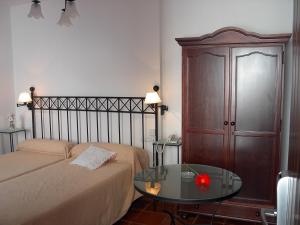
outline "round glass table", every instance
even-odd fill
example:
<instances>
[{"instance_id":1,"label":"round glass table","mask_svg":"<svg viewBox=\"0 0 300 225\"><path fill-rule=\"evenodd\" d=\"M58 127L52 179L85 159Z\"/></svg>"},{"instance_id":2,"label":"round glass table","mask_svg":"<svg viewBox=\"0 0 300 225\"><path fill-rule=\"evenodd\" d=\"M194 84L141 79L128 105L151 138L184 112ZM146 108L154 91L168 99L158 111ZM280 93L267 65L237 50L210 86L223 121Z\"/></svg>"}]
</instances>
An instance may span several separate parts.
<instances>
[{"instance_id":1,"label":"round glass table","mask_svg":"<svg viewBox=\"0 0 300 225\"><path fill-rule=\"evenodd\" d=\"M239 192L242 186L242 182L240 177L234 173L225 169L205 165L195 164L183 164L177 165L168 165L146 169L137 174L134 179L134 184L137 191L156 200L185 204L198 204L206 202L219 202L231 198ZM175 224L176 216L172 212L164 211L169 214L171 218L171 224Z\"/></svg>"}]
</instances>

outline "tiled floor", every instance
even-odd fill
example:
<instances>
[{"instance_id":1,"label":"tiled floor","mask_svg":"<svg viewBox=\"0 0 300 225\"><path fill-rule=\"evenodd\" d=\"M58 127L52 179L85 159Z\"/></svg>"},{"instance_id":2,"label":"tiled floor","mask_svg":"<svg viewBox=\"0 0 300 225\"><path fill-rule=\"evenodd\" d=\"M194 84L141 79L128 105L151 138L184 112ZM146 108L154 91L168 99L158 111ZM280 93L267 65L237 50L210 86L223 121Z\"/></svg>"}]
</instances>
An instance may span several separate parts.
<instances>
[{"instance_id":1,"label":"tiled floor","mask_svg":"<svg viewBox=\"0 0 300 225\"><path fill-rule=\"evenodd\" d=\"M134 202L128 213L118 222L113 225L170 225L170 219L168 215L161 210L165 208L172 211L176 210L176 204L170 204L158 205L156 211L153 210L153 206L152 202L148 199L144 198L140 198ZM238 221L215 218L213 224L214 225L257 225L259 224ZM210 224L210 218L202 216L191 216L186 220L188 224ZM181 223L176 223L176 225L179 224L181 225Z\"/></svg>"}]
</instances>

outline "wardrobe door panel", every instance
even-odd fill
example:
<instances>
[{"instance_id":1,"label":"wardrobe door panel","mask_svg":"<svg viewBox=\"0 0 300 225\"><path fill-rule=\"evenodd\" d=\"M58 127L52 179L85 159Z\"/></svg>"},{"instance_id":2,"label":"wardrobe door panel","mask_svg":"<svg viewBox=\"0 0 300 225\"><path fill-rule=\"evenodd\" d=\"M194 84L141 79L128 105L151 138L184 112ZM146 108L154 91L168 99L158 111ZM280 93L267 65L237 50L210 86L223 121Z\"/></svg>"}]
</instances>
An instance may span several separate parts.
<instances>
[{"instance_id":1,"label":"wardrobe door panel","mask_svg":"<svg viewBox=\"0 0 300 225\"><path fill-rule=\"evenodd\" d=\"M282 66L282 47L233 48L232 52L231 105L231 112L230 116L231 126L231 133L230 156L233 171L240 175L243 181L243 189L238 196L251 202L258 203L272 204L275 198L276 176L278 172L278 155L280 128L281 112L281 92L282 78L281 74Z\"/></svg>"},{"instance_id":2,"label":"wardrobe door panel","mask_svg":"<svg viewBox=\"0 0 300 225\"><path fill-rule=\"evenodd\" d=\"M224 157L226 157L226 155L224 155L223 146L224 139L223 135L207 134L196 134L192 133L187 137L189 140L189 148L193 153L193 157L190 158L189 163L202 164L210 165L212 166L223 167L224 165Z\"/></svg>"},{"instance_id":3,"label":"wardrobe door panel","mask_svg":"<svg viewBox=\"0 0 300 225\"><path fill-rule=\"evenodd\" d=\"M242 198L248 198L259 199L264 201L268 201L271 197L272 191L269 189L270 187L269 183L272 176L273 170L272 172L273 164L272 160L273 154L273 146L275 142L275 138L249 137L237 136L235 139L235 150L236 148L235 156L234 171L236 171L239 176L243 177L243 187L240 192L239 197Z\"/></svg>"},{"instance_id":4,"label":"wardrobe door panel","mask_svg":"<svg viewBox=\"0 0 300 225\"><path fill-rule=\"evenodd\" d=\"M183 118L183 162L189 162L200 163L218 166L226 168L227 156L226 152L228 144L228 105L229 83L229 48L221 47L215 47L213 48L192 48L184 49L183 54ZM217 159L213 160L214 156Z\"/></svg>"},{"instance_id":5,"label":"wardrobe door panel","mask_svg":"<svg viewBox=\"0 0 300 225\"><path fill-rule=\"evenodd\" d=\"M275 75L278 74L278 69L277 64L278 60L276 54L265 55L264 51L260 52L253 51L252 53L236 56L236 130L259 131L273 131L276 129L275 124L277 79L279 79L279 77Z\"/></svg>"},{"instance_id":6,"label":"wardrobe door panel","mask_svg":"<svg viewBox=\"0 0 300 225\"><path fill-rule=\"evenodd\" d=\"M191 74L188 78L189 96L188 103L189 101L188 110L190 114L188 124L189 127L204 129L223 129L224 113L219 113L224 111L224 102L225 64L225 56L212 54L211 51L203 52L197 54L191 54L188 59L188 74Z\"/></svg>"}]
</instances>

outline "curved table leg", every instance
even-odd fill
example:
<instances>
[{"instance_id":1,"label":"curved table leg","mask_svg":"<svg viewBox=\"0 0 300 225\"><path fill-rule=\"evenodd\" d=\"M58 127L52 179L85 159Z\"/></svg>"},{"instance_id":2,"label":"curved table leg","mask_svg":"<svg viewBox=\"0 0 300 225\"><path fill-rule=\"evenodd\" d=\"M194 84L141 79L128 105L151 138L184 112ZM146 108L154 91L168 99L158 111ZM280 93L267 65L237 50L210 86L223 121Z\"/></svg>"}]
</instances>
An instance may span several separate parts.
<instances>
[{"instance_id":1,"label":"curved table leg","mask_svg":"<svg viewBox=\"0 0 300 225\"><path fill-rule=\"evenodd\" d=\"M173 213L167 210L161 210L165 213L168 214L171 220L170 223L170 225L176 225L176 221L177 221L184 225L191 225L193 224L189 224L182 220L180 217ZM201 225L212 225L212 223L210 224L198 224Z\"/></svg>"},{"instance_id":2,"label":"curved table leg","mask_svg":"<svg viewBox=\"0 0 300 225\"><path fill-rule=\"evenodd\" d=\"M176 221L175 223L176 219L176 216L173 215L173 213L167 210L164 210L162 211L169 215L169 216L171 220L170 225L176 225Z\"/></svg>"},{"instance_id":3,"label":"curved table leg","mask_svg":"<svg viewBox=\"0 0 300 225\"><path fill-rule=\"evenodd\" d=\"M180 211L179 207L178 209L177 207L177 213L180 213L182 219L176 219L180 222L186 225L182 220L183 219L189 218L188 217L189 213L191 215L202 215L199 213L194 212L190 212ZM207 225L213 225L213 222L219 208L221 204L221 202L219 201L217 202L216 203L216 207L212 214L211 215L211 219L210 224ZM199 207L200 206L196 207L199 208ZM200 224L203 225L205 224ZM176 216L175 218L177 218ZM197 225L196 223L195 225Z\"/></svg>"}]
</instances>

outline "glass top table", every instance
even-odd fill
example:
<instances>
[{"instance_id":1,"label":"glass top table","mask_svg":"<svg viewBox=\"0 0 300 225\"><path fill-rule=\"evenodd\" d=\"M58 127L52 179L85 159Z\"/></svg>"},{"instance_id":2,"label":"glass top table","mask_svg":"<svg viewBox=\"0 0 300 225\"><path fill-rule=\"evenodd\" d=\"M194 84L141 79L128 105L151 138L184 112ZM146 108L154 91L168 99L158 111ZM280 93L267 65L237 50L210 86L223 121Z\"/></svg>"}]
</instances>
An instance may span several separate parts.
<instances>
[{"instance_id":1,"label":"glass top table","mask_svg":"<svg viewBox=\"0 0 300 225\"><path fill-rule=\"evenodd\" d=\"M206 202L212 202L221 203L223 200L231 198L239 192L242 186L242 182L240 177L232 172L221 168L197 164L183 164L169 165L151 168L142 171L135 176L134 183L136 190L144 195L149 196L155 200L160 201L172 202L177 203L177 212L175 212L164 209L163 212L167 213L170 217L170 225L176 225L176 220L185 225L188 223L178 216L178 212L179 204L200 204ZM212 225L216 210L212 215L211 223Z\"/></svg>"},{"instance_id":2,"label":"glass top table","mask_svg":"<svg viewBox=\"0 0 300 225\"><path fill-rule=\"evenodd\" d=\"M237 175L225 169L205 165L195 164L183 164L177 165L168 165L147 169L137 174L134 179L134 183L136 190L143 194L151 197L157 200L161 200L187 204L196 204L204 202L219 202L232 197L238 193L242 186L241 178Z\"/></svg>"}]
</instances>

